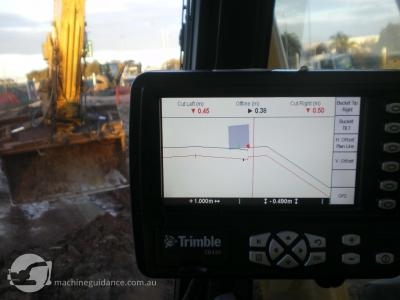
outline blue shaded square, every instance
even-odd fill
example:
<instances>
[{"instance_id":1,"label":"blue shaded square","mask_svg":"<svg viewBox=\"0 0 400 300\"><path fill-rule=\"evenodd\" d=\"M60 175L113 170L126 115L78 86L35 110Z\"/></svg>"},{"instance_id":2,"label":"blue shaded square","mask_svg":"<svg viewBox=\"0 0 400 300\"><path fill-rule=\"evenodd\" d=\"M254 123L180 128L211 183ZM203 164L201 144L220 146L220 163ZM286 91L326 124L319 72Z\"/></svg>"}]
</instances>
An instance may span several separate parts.
<instances>
[{"instance_id":1,"label":"blue shaded square","mask_svg":"<svg viewBox=\"0 0 400 300\"><path fill-rule=\"evenodd\" d=\"M228 126L229 138L229 148L234 149L245 148L249 147L249 126L250 125L247 124L243 125L238 125Z\"/></svg>"}]
</instances>

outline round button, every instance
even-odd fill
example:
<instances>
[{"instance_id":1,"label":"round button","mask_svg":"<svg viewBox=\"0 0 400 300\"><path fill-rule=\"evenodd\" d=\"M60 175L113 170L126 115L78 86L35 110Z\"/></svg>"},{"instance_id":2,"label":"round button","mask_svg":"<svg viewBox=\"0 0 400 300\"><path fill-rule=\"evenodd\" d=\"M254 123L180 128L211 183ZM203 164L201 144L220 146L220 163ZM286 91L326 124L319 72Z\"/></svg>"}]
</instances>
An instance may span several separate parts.
<instances>
[{"instance_id":1,"label":"round button","mask_svg":"<svg viewBox=\"0 0 400 300\"><path fill-rule=\"evenodd\" d=\"M378 206L380 209L387 210L392 210L396 208L396 201L392 199L380 199L378 202Z\"/></svg>"},{"instance_id":2,"label":"round button","mask_svg":"<svg viewBox=\"0 0 400 300\"><path fill-rule=\"evenodd\" d=\"M360 255L357 253L344 253L346 254L342 254L342 263L348 265L355 265L360 263Z\"/></svg>"},{"instance_id":3,"label":"round button","mask_svg":"<svg viewBox=\"0 0 400 300\"><path fill-rule=\"evenodd\" d=\"M400 114L400 103L390 103L386 105L386 112L393 114Z\"/></svg>"},{"instance_id":4,"label":"round button","mask_svg":"<svg viewBox=\"0 0 400 300\"><path fill-rule=\"evenodd\" d=\"M399 153L400 151L400 143L391 142L389 143L385 143L383 146L383 151L387 153L393 154L394 153Z\"/></svg>"},{"instance_id":5,"label":"round button","mask_svg":"<svg viewBox=\"0 0 400 300\"><path fill-rule=\"evenodd\" d=\"M361 243L361 239L360 235L356 234L347 234L342 236L342 244L348 246L356 246L360 244Z\"/></svg>"},{"instance_id":6,"label":"round button","mask_svg":"<svg viewBox=\"0 0 400 300\"><path fill-rule=\"evenodd\" d=\"M394 122L390 123L385 124L385 132L393 134L400 133L400 123Z\"/></svg>"},{"instance_id":7,"label":"round button","mask_svg":"<svg viewBox=\"0 0 400 300\"><path fill-rule=\"evenodd\" d=\"M383 162L381 167L383 171L387 172L392 173L399 171L400 167L400 164L398 162L394 161L389 161L387 162Z\"/></svg>"},{"instance_id":8,"label":"round button","mask_svg":"<svg viewBox=\"0 0 400 300\"><path fill-rule=\"evenodd\" d=\"M398 183L396 181L388 180L386 181L382 181L380 184L380 189L384 191L389 191L387 192L396 191L398 188Z\"/></svg>"},{"instance_id":9,"label":"round button","mask_svg":"<svg viewBox=\"0 0 400 300\"><path fill-rule=\"evenodd\" d=\"M388 264L392 264L394 261L394 255L392 253L386 252L382 252L384 253L378 253L376 256L376 263L379 264L387 265Z\"/></svg>"}]
</instances>

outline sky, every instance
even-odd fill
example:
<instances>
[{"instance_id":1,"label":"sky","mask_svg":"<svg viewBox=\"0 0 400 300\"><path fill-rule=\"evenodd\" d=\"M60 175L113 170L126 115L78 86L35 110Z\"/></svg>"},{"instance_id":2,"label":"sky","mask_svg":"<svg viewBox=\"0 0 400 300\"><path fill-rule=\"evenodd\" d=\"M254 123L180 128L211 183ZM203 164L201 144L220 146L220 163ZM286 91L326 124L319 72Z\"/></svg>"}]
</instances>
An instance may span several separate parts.
<instances>
[{"instance_id":1,"label":"sky","mask_svg":"<svg viewBox=\"0 0 400 300\"><path fill-rule=\"evenodd\" d=\"M103 63L114 59L121 60L126 60L130 59L141 62L143 66L158 66L168 59L179 57L179 49L178 40L181 21L182 0L86 0L86 18L88 35L93 44L93 58ZM399 11L394 0L276 0L276 17L281 31L295 32L305 44L326 41L337 32L341 31L351 36L377 35L390 22L399 22ZM25 79L25 74L34 69L42 69L47 66L42 57L42 45L50 28L53 17L53 0L1 0L0 11L0 78L9 77L20 81Z\"/></svg>"},{"instance_id":2,"label":"sky","mask_svg":"<svg viewBox=\"0 0 400 300\"><path fill-rule=\"evenodd\" d=\"M112 60L126 60L130 59L141 62L144 67L161 65L166 60L179 57L179 32L181 25L182 0L86 0L86 16L88 39L92 41L93 47L93 58L103 63ZM0 8L0 78L9 77L20 81L25 79L25 74L34 69L45 69L46 64L42 57L42 46L47 34L51 29L51 23L53 19L53 0L2 0Z\"/></svg>"}]
</instances>

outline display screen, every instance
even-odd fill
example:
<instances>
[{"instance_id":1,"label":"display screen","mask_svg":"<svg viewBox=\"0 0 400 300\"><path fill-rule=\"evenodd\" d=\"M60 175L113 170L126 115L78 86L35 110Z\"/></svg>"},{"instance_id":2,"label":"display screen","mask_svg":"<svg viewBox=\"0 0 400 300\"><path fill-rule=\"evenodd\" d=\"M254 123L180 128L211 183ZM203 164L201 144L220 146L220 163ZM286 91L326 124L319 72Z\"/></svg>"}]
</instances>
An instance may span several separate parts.
<instances>
[{"instance_id":1,"label":"display screen","mask_svg":"<svg viewBox=\"0 0 400 300\"><path fill-rule=\"evenodd\" d=\"M355 205L355 194L361 97L248 97L208 98L161 98L162 138L162 173L164 202L168 205L190 205L290 207L313 206Z\"/></svg>"}]
</instances>

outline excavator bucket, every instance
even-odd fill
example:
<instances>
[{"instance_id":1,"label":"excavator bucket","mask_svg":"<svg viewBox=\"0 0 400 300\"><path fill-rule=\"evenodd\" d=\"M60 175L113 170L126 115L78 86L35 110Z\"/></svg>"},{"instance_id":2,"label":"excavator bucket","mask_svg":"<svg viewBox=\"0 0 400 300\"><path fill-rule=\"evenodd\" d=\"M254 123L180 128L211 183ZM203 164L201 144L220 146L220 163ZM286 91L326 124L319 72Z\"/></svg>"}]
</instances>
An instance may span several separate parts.
<instances>
[{"instance_id":1,"label":"excavator bucket","mask_svg":"<svg viewBox=\"0 0 400 300\"><path fill-rule=\"evenodd\" d=\"M11 199L16 204L72 197L79 195L86 195L129 187L127 167L127 160L124 128L116 106L103 103L99 106L92 106L88 109L97 117L85 121L85 126L67 126L64 132L59 125L57 133L39 117L34 121L24 122L27 118L22 114L17 118L2 123L0 119L0 145L1 167L7 178ZM98 116L104 116L105 120L99 120Z\"/></svg>"},{"instance_id":2,"label":"excavator bucket","mask_svg":"<svg viewBox=\"0 0 400 300\"><path fill-rule=\"evenodd\" d=\"M18 203L36 202L46 200L92 194L127 187L128 185L126 166L126 157L123 145L118 138L100 141L93 141L88 143L63 146L10 155L3 155L2 160L2 165L8 180L11 197L13 202Z\"/></svg>"}]
</instances>

